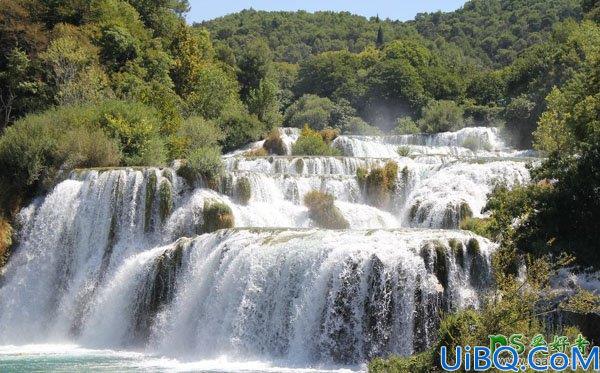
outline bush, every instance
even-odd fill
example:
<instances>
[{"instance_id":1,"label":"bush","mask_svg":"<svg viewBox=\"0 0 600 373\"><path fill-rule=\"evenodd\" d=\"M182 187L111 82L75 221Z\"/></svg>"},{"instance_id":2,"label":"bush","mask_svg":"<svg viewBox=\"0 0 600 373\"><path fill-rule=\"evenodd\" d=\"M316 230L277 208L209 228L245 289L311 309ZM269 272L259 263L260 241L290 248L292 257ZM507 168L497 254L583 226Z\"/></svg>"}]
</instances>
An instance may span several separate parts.
<instances>
[{"instance_id":1,"label":"bush","mask_svg":"<svg viewBox=\"0 0 600 373\"><path fill-rule=\"evenodd\" d=\"M397 149L397 153L402 157L407 157L409 156L411 152L410 147L406 146L399 146Z\"/></svg>"},{"instance_id":2,"label":"bush","mask_svg":"<svg viewBox=\"0 0 600 373\"><path fill-rule=\"evenodd\" d=\"M432 101L422 109L422 118L418 121L421 131L429 133L435 133L460 130L464 124L463 111L454 101L441 100L439 101Z\"/></svg>"},{"instance_id":3,"label":"bush","mask_svg":"<svg viewBox=\"0 0 600 373\"><path fill-rule=\"evenodd\" d=\"M121 164L150 165L164 162L164 148L153 127L148 131L136 129L138 125L144 126L149 120L144 113L138 112L146 106L135 104L111 102L100 105L74 105L55 108L39 114L33 114L19 120L12 126L6 129L0 140L0 167L3 171L0 180L9 198L14 200L24 195L29 195L52 185L59 170L67 171L76 167L104 167L117 166ZM119 129L106 130L106 115L113 115L123 126ZM148 134L148 136L137 136L138 131ZM6 207L10 202L5 200L2 205ZM122 157L121 149L127 157Z\"/></svg>"},{"instance_id":4,"label":"bush","mask_svg":"<svg viewBox=\"0 0 600 373\"><path fill-rule=\"evenodd\" d=\"M329 229L345 229L349 228L349 224L340 211L334 204L334 196L314 190L305 195L304 199L304 203L309 209L309 213L310 217L319 227Z\"/></svg>"},{"instance_id":5,"label":"bush","mask_svg":"<svg viewBox=\"0 0 600 373\"><path fill-rule=\"evenodd\" d=\"M229 108L218 120L220 128L225 132L225 137L222 143L224 151L231 151L251 142L259 140L265 131L265 125L254 115L249 114L245 109L239 108Z\"/></svg>"},{"instance_id":6,"label":"bush","mask_svg":"<svg viewBox=\"0 0 600 373\"><path fill-rule=\"evenodd\" d=\"M284 124L287 126L300 128L305 125L307 125L316 130L320 130L330 125L331 125L331 116L336 108L336 104L328 98L322 98L318 96L310 94L305 94L292 104L288 108L285 112L284 119Z\"/></svg>"},{"instance_id":7,"label":"bush","mask_svg":"<svg viewBox=\"0 0 600 373\"><path fill-rule=\"evenodd\" d=\"M295 155L324 156L336 156L341 155L341 152L337 149L330 147L323 139L323 138L319 132L313 130L306 125L303 129L299 138L292 147L292 154Z\"/></svg>"},{"instance_id":8,"label":"bush","mask_svg":"<svg viewBox=\"0 0 600 373\"><path fill-rule=\"evenodd\" d=\"M63 161L63 166L68 169L77 168L106 167L117 166L121 163L122 155L119 149L119 145L117 141L108 137L104 131L99 129L95 129L73 128L58 137L56 152L59 159Z\"/></svg>"},{"instance_id":9,"label":"bush","mask_svg":"<svg viewBox=\"0 0 600 373\"><path fill-rule=\"evenodd\" d=\"M383 134L380 129L374 126L368 124L360 118L352 116L346 119L342 126L342 133L350 135L364 135L375 136Z\"/></svg>"},{"instance_id":10,"label":"bush","mask_svg":"<svg viewBox=\"0 0 600 373\"><path fill-rule=\"evenodd\" d=\"M205 201L203 211L203 220L202 233L210 233L220 229L225 229L234 227L234 217L231 208L227 205L223 203L215 201Z\"/></svg>"},{"instance_id":11,"label":"bush","mask_svg":"<svg viewBox=\"0 0 600 373\"><path fill-rule=\"evenodd\" d=\"M409 117L403 117L397 119L396 124L395 133L399 135L412 134L416 134L420 132L419 128L415 122Z\"/></svg>"},{"instance_id":12,"label":"bush","mask_svg":"<svg viewBox=\"0 0 600 373\"><path fill-rule=\"evenodd\" d=\"M392 161L388 161L383 168L375 168L368 172L364 169L360 168L357 171L357 177L360 184L364 183L364 190L366 194L367 202L373 206L378 207L386 207L389 203L392 193L396 186L396 182L398 174L398 166L396 162Z\"/></svg>"},{"instance_id":13,"label":"bush","mask_svg":"<svg viewBox=\"0 0 600 373\"><path fill-rule=\"evenodd\" d=\"M339 135L341 130L328 127L329 128L325 128L320 131L319 132L326 144L330 145Z\"/></svg>"},{"instance_id":14,"label":"bush","mask_svg":"<svg viewBox=\"0 0 600 373\"><path fill-rule=\"evenodd\" d=\"M186 158L195 149L203 147L211 147L217 145L220 141L224 139L223 133L216 123L210 120L207 120L201 117L190 117L183 122L178 130L176 135L177 141L174 143L178 144L172 150L173 158Z\"/></svg>"},{"instance_id":15,"label":"bush","mask_svg":"<svg viewBox=\"0 0 600 373\"><path fill-rule=\"evenodd\" d=\"M434 364L434 354L432 350L428 350L421 353L404 357L394 356L387 359L380 358L376 358L369 363L368 368L368 372L373 373L403 373L407 372L416 373L429 373L434 372L433 368Z\"/></svg>"},{"instance_id":16,"label":"bush","mask_svg":"<svg viewBox=\"0 0 600 373\"><path fill-rule=\"evenodd\" d=\"M286 155L287 153L286 147L282 139L278 130L272 130L269 134L265 140L263 146L264 149L270 154L282 155Z\"/></svg>"},{"instance_id":17,"label":"bush","mask_svg":"<svg viewBox=\"0 0 600 373\"><path fill-rule=\"evenodd\" d=\"M98 109L97 118L92 118L113 137L119 140L126 165L139 166L163 165L166 160L166 151L162 140L159 135L161 125L159 112L154 109L140 103L110 100L103 103Z\"/></svg>"},{"instance_id":18,"label":"bush","mask_svg":"<svg viewBox=\"0 0 600 373\"><path fill-rule=\"evenodd\" d=\"M191 152L184 165L178 170L178 174L187 179L189 183L199 176L204 178L210 182L216 180L220 175L223 170L223 166L221 157L221 153L218 147L213 146L211 147L201 147L196 149Z\"/></svg>"}]
</instances>

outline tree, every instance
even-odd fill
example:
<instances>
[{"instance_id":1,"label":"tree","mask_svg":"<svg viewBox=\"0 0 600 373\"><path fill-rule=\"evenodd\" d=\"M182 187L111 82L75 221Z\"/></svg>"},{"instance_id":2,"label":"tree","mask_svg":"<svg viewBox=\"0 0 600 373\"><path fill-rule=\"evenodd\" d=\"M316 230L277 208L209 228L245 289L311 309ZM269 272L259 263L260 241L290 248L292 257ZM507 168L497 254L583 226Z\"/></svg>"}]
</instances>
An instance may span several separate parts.
<instances>
[{"instance_id":1,"label":"tree","mask_svg":"<svg viewBox=\"0 0 600 373\"><path fill-rule=\"evenodd\" d=\"M443 101L432 101L423 108L422 117L418 122L421 130L428 133L434 133L457 130L463 127L463 111L455 102L442 100Z\"/></svg>"},{"instance_id":2,"label":"tree","mask_svg":"<svg viewBox=\"0 0 600 373\"><path fill-rule=\"evenodd\" d=\"M248 108L250 113L256 115L258 119L267 124L267 128L272 128L279 124L280 118L281 116L278 110L279 106L277 98L277 87L274 82L267 79L260 80L260 82L258 87L250 91L248 99Z\"/></svg>"},{"instance_id":3,"label":"tree","mask_svg":"<svg viewBox=\"0 0 600 373\"><path fill-rule=\"evenodd\" d=\"M246 44L238 60L238 78L241 88L240 92L243 100L247 100L252 89L257 89L261 81L267 77L271 70L272 64L272 54L265 40L261 39L253 39Z\"/></svg>"},{"instance_id":4,"label":"tree","mask_svg":"<svg viewBox=\"0 0 600 373\"><path fill-rule=\"evenodd\" d=\"M13 49L7 56L6 66L4 70L0 70L0 108L2 115L0 123L0 130L12 122L14 118L23 114L29 109L36 107L35 98L42 88L41 82L37 81L31 80L31 63L26 53L18 49Z\"/></svg>"},{"instance_id":5,"label":"tree","mask_svg":"<svg viewBox=\"0 0 600 373\"><path fill-rule=\"evenodd\" d=\"M384 43L384 38L382 26L379 26L377 33L376 46L378 47L382 47Z\"/></svg>"}]
</instances>

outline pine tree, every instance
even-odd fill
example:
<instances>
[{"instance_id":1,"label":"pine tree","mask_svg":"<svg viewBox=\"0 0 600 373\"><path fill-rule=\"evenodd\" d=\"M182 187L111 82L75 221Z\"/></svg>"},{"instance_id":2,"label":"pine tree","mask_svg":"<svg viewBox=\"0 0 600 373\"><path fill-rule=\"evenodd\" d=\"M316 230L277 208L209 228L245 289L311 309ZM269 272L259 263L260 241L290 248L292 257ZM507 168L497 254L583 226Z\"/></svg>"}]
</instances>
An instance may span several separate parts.
<instances>
[{"instance_id":1,"label":"pine tree","mask_svg":"<svg viewBox=\"0 0 600 373\"><path fill-rule=\"evenodd\" d=\"M384 42L384 38L383 31L381 26L379 26L379 30L378 28L376 43L377 47L379 47L383 46Z\"/></svg>"}]
</instances>

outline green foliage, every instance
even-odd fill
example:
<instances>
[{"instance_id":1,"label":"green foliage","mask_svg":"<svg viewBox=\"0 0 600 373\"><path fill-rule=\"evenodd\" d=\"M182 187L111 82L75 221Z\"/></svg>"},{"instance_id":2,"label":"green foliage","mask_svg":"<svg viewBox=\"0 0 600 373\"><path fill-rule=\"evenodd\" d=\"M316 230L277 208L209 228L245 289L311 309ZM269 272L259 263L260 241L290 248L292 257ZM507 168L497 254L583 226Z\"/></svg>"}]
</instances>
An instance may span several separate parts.
<instances>
[{"instance_id":1,"label":"green foliage","mask_svg":"<svg viewBox=\"0 0 600 373\"><path fill-rule=\"evenodd\" d=\"M201 117L189 117L183 122L178 130L176 135L171 142L171 152L174 158L186 158L194 150L199 148L216 146L224 137L222 131L214 121L208 120Z\"/></svg>"},{"instance_id":2,"label":"green foliage","mask_svg":"<svg viewBox=\"0 0 600 373\"><path fill-rule=\"evenodd\" d=\"M218 120L220 127L225 134L222 144L225 151L233 150L254 141L259 140L266 131L266 127L256 116L249 113L243 108L235 106L226 109Z\"/></svg>"},{"instance_id":3,"label":"green foliage","mask_svg":"<svg viewBox=\"0 0 600 373\"><path fill-rule=\"evenodd\" d=\"M398 118L396 122L396 127L394 130L396 134L400 135L411 134L415 134L420 132L419 128L415 122L409 117L401 117L403 118Z\"/></svg>"},{"instance_id":4,"label":"green foliage","mask_svg":"<svg viewBox=\"0 0 600 373\"><path fill-rule=\"evenodd\" d=\"M400 146L397 148L397 152L399 156L403 157L407 157L410 155L411 151L409 147L407 146Z\"/></svg>"},{"instance_id":5,"label":"green foliage","mask_svg":"<svg viewBox=\"0 0 600 373\"><path fill-rule=\"evenodd\" d=\"M234 227L234 217L231 208L227 205L221 202L209 200L204 202L203 215L203 220L202 233L210 233L220 229L225 229Z\"/></svg>"},{"instance_id":6,"label":"green foliage","mask_svg":"<svg viewBox=\"0 0 600 373\"><path fill-rule=\"evenodd\" d=\"M194 83L186 97L186 111L188 115L199 115L213 120L223 114L227 107L236 104L238 100L237 95L238 85L227 73L217 66L209 64L204 66L195 73L194 78Z\"/></svg>"},{"instance_id":7,"label":"green foliage","mask_svg":"<svg viewBox=\"0 0 600 373\"><path fill-rule=\"evenodd\" d=\"M393 39L406 28L401 24L395 24L391 21L385 21L380 24L361 16L353 15L349 13L323 12L271 12L250 10L246 10L200 24L199 26L208 28L217 40L227 43L233 50L241 50L247 41L257 38L262 38L267 41L277 61L284 61L294 63L305 59L311 55L316 55L326 51L343 50L348 50L355 53L376 42L378 29L381 24L386 39Z\"/></svg>"},{"instance_id":8,"label":"green foliage","mask_svg":"<svg viewBox=\"0 0 600 373\"><path fill-rule=\"evenodd\" d=\"M490 218L478 218L468 217L460 220L460 229L472 231L474 233L483 237L492 238L492 235L490 231Z\"/></svg>"},{"instance_id":9,"label":"green foliage","mask_svg":"<svg viewBox=\"0 0 600 373\"><path fill-rule=\"evenodd\" d=\"M318 132L313 130L308 126L304 126L298 139L292 146L292 155L299 155L322 156L334 156L342 154L338 149L332 147L324 140L322 135Z\"/></svg>"},{"instance_id":10,"label":"green foliage","mask_svg":"<svg viewBox=\"0 0 600 373\"><path fill-rule=\"evenodd\" d=\"M97 114L98 118L92 118L113 137L120 141L125 164L134 166L141 165L151 166L164 164L166 160L166 149L163 140L159 137L160 123L158 113L153 109L145 105L133 102L111 101L106 101L99 106Z\"/></svg>"},{"instance_id":11,"label":"green foliage","mask_svg":"<svg viewBox=\"0 0 600 373\"><path fill-rule=\"evenodd\" d=\"M241 95L243 99L247 99L253 89L258 89L261 81L265 80L271 71L272 55L268 45L264 39L260 38L256 38L248 41L243 47L238 49L241 51L238 61L238 78L241 88Z\"/></svg>"},{"instance_id":12,"label":"green foliage","mask_svg":"<svg viewBox=\"0 0 600 373\"><path fill-rule=\"evenodd\" d=\"M342 126L342 133L350 135L367 135L374 136L381 135L382 131L378 128L370 125L360 118L352 116L346 119Z\"/></svg>"},{"instance_id":13,"label":"green foliage","mask_svg":"<svg viewBox=\"0 0 600 373\"><path fill-rule=\"evenodd\" d=\"M406 372L417 373L428 373L435 372L433 359L435 358L432 350L428 350L423 352L405 357L393 356L387 359L379 358L373 359L368 365L368 372L373 373L402 373Z\"/></svg>"},{"instance_id":14,"label":"green foliage","mask_svg":"<svg viewBox=\"0 0 600 373\"><path fill-rule=\"evenodd\" d=\"M422 118L418 122L420 127L423 132L434 133L458 130L463 127L463 110L455 103L452 101L441 100L443 101L432 101L423 108Z\"/></svg>"},{"instance_id":15,"label":"green foliage","mask_svg":"<svg viewBox=\"0 0 600 373\"><path fill-rule=\"evenodd\" d=\"M221 158L221 153L219 148L215 146L203 146L192 150L187 157L185 164L182 167L181 173L189 176L185 177L190 181L197 177L202 177L210 182L215 180L223 172L223 166Z\"/></svg>"},{"instance_id":16,"label":"green foliage","mask_svg":"<svg viewBox=\"0 0 600 373\"><path fill-rule=\"evenodd\" d=\"M334 204L334 196L314 190L305 195L304 199L304 203L308 208L310 217L319 227L327 229L345 229L349 228L349 224L340 211Z\"/></svg>"},{"instance_id":17,"label":"green foliage","mask_svg":"<svg viewBox=\"0 0 600 373\"><path fill-rule=\"evenodd\" d=\"M136 59L141 53L139 41L132 36L128 30L122 27L114 26L103 29L100 40L101 52L100 56L103 63L113 70L119 70L124 67L127 62Z\"/></svg>"},{"instance_id":18,"label":"green foliage","mask_svg":"<svg viewBox=\"0 0 600 373\"><path fill-rule=\"evenodd\" d=\"M260 121L266 123L268 127L272 128L278 126L281 122L281 115L278 110L279 106L277 94L278 88L274 82L266 79L262 79L257 87L250 90L247 101L248 103L249 112L256 115Z\"/></svg>"},{"instance_id":19,"label":"green foliage","mask_svg":"<svg viewBox=\"0 0 600 373\"><path fill-rule=\"evenodd\" d=\"M306 124L313 129L320 130L330 125L331 125L331 116L335 109L336 104L327 98L322 98L315 95L304 95L290 106L285 112L284 121L284 125L292 127L302 127Z\"/></svg>"}]
</instances>

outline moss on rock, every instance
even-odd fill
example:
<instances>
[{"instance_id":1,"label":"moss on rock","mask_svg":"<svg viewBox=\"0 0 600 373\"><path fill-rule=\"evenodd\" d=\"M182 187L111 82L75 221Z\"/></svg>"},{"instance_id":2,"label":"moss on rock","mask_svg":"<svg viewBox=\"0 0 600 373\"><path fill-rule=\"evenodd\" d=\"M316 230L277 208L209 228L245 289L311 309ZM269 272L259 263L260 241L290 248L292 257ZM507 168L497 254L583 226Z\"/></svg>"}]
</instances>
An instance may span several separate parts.
<instances>
[{"instance_id":1,"label":"moss on rock","mask_svg":"<svg viewBox=\"0 0 600 373\"><path fill-rule=\"evenodd\" d=\"M234 227L234 217L231 208L224 203L212 200L209 200L204 202L203 215L203 222L202 231L205 233L209 233L221 229L231 228Z\"/></svg>"},{"instance_id":2,"label":"moss on rock","mask_svg":"<svg viewBox=\"0 0 600 373\"><path fill-rule=\"evenodd\" d=\"M12 244L13 229L9 221L5 217L0 217L0 268L2 268L6 262L8 258L9 250Z\"/></svg>"},{"instance_id":3,"label":"moss on rock","mask_svg":"<svg viewBox=\"0 0 600 373\"><path fill-rule=\"evenodd\" d=\"M166 178L160 183L159 192L159 211L161 222L165 223L164 222L170 215L172 211L173 205L173 192L171 184Z\"/></svg>"},{"instance_id":4,"label":"moss on rock","mask_svg":"<svg viewBox=\"0 0 600 373\"><path fill-rule=\"evenodd\" d=\"M297 174L302 174L304 170L304 165L305 167L304 160L301 158L300 158L295 161L295 169Z\"/></svg>"},{"instance_id":5,"label":"moss on rock","mask_svg":"<svg viewBox=\"0 0 600 373\"><path fill-rule=\"evenodd\" d=\"M467 243L467 251L468 255L473 256L477 256L481 255L479 242L475 238L471 238Z\"/></svg>"},{"instance_id":6,"label":"moss on rock","mask_svg":"<svg viewBox=\"0 0 600 373\"><path fill-rule=\"evenodd\" d=\"M437 241L433 243L433 248L435 252L434 263L434 272L440 283L444 289L447 289L448 281L448 277L449 271L447 263L447 254L446 247L441 242Z\"/></svg>"},{"instance_id":7,"label":"moss on rock","mask_svg":"<svg viewBox=\"0 0 600 373\"><path fill-rule=\"evenodd\" d=\"M309 209L309 214L312 220L320 227L328 229L345 229L349 228L349 224L340 211L334 204L334 197L328 194L320 192L315 190L307 193L304 199L304 203Z\"/></svg>"},{"instance_id":8,"label":"moss on rock","mask_svg":"<svg viewBox=\"0 0 600 373\"><path fill-rule=\"evenodd\" d=\"M152 170L149 175L147 181L146 185L145 204L145 214L144 227L145 231L149 231L152 227L152 217L155 195L157 188L158 179L156 173Z\"/></svg>"},{"instance_id":9,"label":"moss on rock","mask_svg":"<svg viewBox=\"0 0 600 373\"><path fill-rule=\"evenodd\" d=\"M236 190L236 195L238 202L244 205L247 205L252 195L251 183L247 177L242 177L237 181Z\"/></svg>"}]
</instances>

